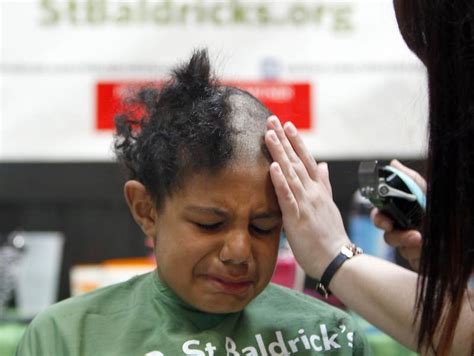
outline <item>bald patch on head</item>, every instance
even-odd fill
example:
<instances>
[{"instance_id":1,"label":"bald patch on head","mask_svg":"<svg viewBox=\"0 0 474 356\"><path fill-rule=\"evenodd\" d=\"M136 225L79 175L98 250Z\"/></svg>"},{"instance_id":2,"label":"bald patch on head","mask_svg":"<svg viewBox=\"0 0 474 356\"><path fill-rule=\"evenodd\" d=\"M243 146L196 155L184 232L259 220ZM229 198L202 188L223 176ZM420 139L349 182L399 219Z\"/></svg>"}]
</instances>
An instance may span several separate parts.
<instances>
[{"instance_id":1,"label":"bald patch on head","mask_svg":"<svg viewBox=\"0 0 474 356\"><path fill-rule=\"evenodd\" d=\"M231 91L228 100L231 109L229 119L233 132L233 141L234 159L239 160L259 160L263 156L267 161L271 161L270 155L264 142L264 136L266 128L266 120L272 113L258 100L248 93L236 88L230 88Z\"/></svg>"}]
</instances>

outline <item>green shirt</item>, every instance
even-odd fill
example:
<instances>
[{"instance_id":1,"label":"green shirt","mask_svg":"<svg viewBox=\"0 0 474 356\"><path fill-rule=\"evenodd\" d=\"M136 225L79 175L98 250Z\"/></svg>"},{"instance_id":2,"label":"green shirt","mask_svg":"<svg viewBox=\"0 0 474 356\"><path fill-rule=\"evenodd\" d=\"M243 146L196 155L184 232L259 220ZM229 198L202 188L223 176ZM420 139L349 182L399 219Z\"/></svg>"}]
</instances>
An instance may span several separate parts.
<instances>
[{"instance_id":1,"label":"green shirt","mask_svg":"<svg viewBox=\"0 0 474 356\"><path fill-rule=\"evenodd\" d=\"M363 355L370 354L367 342L349 315L316 299L288 289L271 284L242 311L229 314L213 314L201 312L184 303L166 286L160 282L155 271L132 279L126 282L100 289L88 294L63 301L52 306L35 318L28 328L17 350L17 356L72 356L77 355L120 356L173 356L180 355L211 356L225 355L229 356L320 355Z\"/></svg>"}]
</instances>

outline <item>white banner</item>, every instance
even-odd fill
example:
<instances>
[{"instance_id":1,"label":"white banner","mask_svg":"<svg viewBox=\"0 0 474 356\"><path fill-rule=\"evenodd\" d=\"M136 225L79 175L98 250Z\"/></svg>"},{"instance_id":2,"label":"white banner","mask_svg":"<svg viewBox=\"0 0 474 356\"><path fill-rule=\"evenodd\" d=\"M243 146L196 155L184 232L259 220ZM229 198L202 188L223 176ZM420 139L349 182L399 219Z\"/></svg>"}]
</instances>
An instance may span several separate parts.
<instances>
[{"instance_id":1,"label":"white banner","mask_svg":"<svg viewBox=\"0 0 474 356\"><path fill-rule=\"evenodd\" d=\"M100 0L5 0L0 3L1 67L0 160L107 160L113 157L111 147L113 130L98 129L97 98L97 84L106 82L163 80L172 66L187 59L194 48L208 47L217 74L224 80L257 82L266 79L287 82L304 82L311 86L310 125L302 131L314 155L326 159L343 159L373 157L419 157L425 153L426 97L424 69L407 48L398 31L391 0L302 1L228 0L215 1L141 0L134 1Z\"/></svg>"}]
</instances>

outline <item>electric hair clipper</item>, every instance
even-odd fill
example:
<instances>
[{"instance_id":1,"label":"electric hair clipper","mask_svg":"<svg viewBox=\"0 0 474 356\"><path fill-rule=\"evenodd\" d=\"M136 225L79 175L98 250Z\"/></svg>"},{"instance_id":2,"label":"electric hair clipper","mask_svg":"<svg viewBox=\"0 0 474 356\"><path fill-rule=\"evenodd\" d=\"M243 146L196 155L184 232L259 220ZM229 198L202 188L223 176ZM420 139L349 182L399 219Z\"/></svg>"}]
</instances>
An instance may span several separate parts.
<instances>
[{"instance_id":1,"label":"electric hair clipper","mask_svg":"<svg viewBox=\"0 0 474 356\"><path fill-rule=\"evenodd\" d=\"M422 218L426 208L426 199L425 195L419 186L409 176L397 169L389 165L383 166L379 166L377 161L362 161L359 166L359 186L361 194L383 213L393 219L395 228L402 229L417 229L421 226Z\"/></svg>"}]
</instances>

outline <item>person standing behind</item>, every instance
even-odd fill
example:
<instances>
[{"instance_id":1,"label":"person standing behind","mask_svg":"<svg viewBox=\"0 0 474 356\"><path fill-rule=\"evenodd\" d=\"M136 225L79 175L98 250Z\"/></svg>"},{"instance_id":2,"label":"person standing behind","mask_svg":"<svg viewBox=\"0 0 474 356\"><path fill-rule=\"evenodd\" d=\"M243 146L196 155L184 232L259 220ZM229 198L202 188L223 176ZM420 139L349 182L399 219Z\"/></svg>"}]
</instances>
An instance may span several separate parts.
<instances>
[{"instance_id":1,"label":"person standing behind","mask_svg":"<svg viewBox=\"0 0 474 356\"><path fill-rule=\"evenodd\" d=\"M474 220L473 216L474 192L474 6L471 0L393 0L400 30L408 46L426 66L428 77L429 99L429 141L427 179L427 210L422 229L423 237L414 231L394 231L390 222L378 212L374 212L375 222L386 230L386 239L392 244L402 247L402 252L415 263L421 250L418 274L387 262L365 255L351 259L339 266L326 286L348 306L408 347L424 354L451 355L474 355L474 313L469 298L474 269ZM333 201L327 165L315 162L291 122L282 127L277 117L268 119L266 142L275 161L271 167L271 174L283 215L284 228L297 259L310 276L320 279L342 247L350 243L339 212Z\"/></svg>"}]
</instances>

